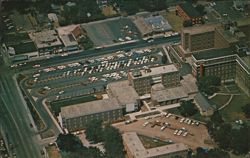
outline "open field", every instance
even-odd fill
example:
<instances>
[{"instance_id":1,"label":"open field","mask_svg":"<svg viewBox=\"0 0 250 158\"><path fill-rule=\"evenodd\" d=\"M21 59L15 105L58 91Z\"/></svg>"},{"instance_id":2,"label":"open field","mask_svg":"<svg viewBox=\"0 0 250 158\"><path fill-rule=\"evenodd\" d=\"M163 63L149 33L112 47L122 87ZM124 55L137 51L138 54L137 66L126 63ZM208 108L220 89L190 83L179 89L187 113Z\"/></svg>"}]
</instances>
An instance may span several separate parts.
<instances>
[{"instance_id":1,"label":"open field","mask_svg":"<svg viewBox=\"0 0 250 158\"><path fill-rule=\"evenodd\" d=\"M12 15L10 17L12 21L13 19L14 24L15 22L16 27L21 27L25 30L29 30L33 29L33 27L27 15L24 14L22 15L19 13L15 11L14 11Z\"/></svg>"},{"instance_id":2,"label":"open field","mask_svg":"<svg viewBox=\"0 0 250 158\"><path fill-rule=\"evenodd\" d=\"M61 156L58 150L55 145L51 146L50 146L46 148L47 152L48 152L48 156L51 158L61 158Z\"/></svg>"},{"instance_id":3,"label":"open field","mask_svg":"<svg viewBox=\"0 0 250 158\"><path fill-rule=\"evenodd\" d=\"M102 9L102 13L106 16L108 17L111 16L118 14L117 13L113 8L112 6L106 6L108 7L105 7Z\"/></svg>"},{"instance_id":4,"label":"open field","mask_svg":"<svg viewBox=\"0 0 250 158\"><path fill-rule=\"evenodd\" d=\"M219 94L217 95L211 99L209 100L216 104L217 108L221 107L222 106L226 103L228 103L226 102L230 99L230 95L221 95Z\"/></svg>"},{"instance_id":5,"label":"open field","mask_svg":"<svg viewBox=\"0 0 250 158\"><path fill-rule=\"evenodd\" d=\"M250 103L250 98L245 95L237 95L236 97L235 95L229 105L222 110L222 113L225 120L231 122L229 121L234 121L238 119L240 119L244 120L245 118L244 113L243 113L241 108L245 105L245 104Z\"/></svg>"}]
</instances>

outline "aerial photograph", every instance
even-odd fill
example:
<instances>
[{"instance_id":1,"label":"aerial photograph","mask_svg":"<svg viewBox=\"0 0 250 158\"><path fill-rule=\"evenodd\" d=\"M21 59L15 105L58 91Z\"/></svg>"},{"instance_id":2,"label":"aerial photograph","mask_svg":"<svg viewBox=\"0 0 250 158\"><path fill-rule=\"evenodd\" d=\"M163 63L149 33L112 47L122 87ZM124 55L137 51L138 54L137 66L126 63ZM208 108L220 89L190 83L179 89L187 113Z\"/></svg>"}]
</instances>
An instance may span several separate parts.
<instances>
[{"instance_id":1,"label":"aerial photograph","mask_svg":"<svg viewBox=\"0 0 250 158\"><path fill-rule=\"evenodd\" d=\"M250 158L250 0L0 0L0 158Z\"/></svg>"}]
</instances>

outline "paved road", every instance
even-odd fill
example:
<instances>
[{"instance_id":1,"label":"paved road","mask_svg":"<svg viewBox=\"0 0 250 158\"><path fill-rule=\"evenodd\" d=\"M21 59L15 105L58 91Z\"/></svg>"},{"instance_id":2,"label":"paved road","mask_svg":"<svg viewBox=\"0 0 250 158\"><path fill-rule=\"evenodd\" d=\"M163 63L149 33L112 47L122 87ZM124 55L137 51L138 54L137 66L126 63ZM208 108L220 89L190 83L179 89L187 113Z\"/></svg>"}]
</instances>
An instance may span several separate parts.
<instances>
[{"instance_id":1,"label":"paved road","mask_svg":"<svg viewBox=\"0 0 250 158\"><path fill-rule=\"evenodd\" d=\"M4 122L5 132L8 138L9 143L13 144L13 152L15 152L18 158L41 158L42 156L40 152L41 147L40 147L38 138L35 133L34 129L30 127L30 120L25 103L21 95L13 78L13 74L8 68L4 66L0 66L0 106L1 112L0 110L1 121Z\"/></svg>"},{"instance_id":2,"label":"paved road","mask_svg":"<svg viewBox=\"0 0 250 158\"><path fill-rule=\"evenodd\" d=\"M62 63L63 62L70 62L70 61L82 59L91 57L103 55L108 54L121 50L127 50L144 47L167 43L175 43L180 42L180 37L179 35L177 36L172 36L167 38L165 37L158 38L154 39L154 41L149 43L149 42L141 40L133 43L129 43L121 45L114 46L100 49L98 50L87 50L79 53L73 54L71 54L67 56L61 57L63 56L59 56L48 59L36 61L32 61L23 66L18 69L21 70L26 70L32 68L32 66L38 64L42 66L48 66Z\"/></svg>"}]
</instances>

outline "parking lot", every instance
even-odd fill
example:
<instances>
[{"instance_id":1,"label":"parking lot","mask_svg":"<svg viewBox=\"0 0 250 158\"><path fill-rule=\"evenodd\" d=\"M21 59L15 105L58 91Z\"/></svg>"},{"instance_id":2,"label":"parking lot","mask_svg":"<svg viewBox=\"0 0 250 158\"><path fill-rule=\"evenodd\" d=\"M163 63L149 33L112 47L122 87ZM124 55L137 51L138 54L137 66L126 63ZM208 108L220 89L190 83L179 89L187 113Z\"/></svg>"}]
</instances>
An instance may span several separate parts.
<instances>
[{"instance_id":1,"label":"parking lot","mask_svg":"<svg viewBox=\"0 0 250 158\"><path fill-rule=\"evenodd\" d=\"M209 148L213 147L213 145L204 143L205 140L205 142L209 142L209 135L205 126L197 121L193 120L187 118L177 117L171 114L164 113L162 114L154 115L139 119L140 120L127 124L126 122L124 123L120 123L113 125L116 127L122 132L136 132L139 134L157 138L163 140L170 140L173 142L181 142L188 145L191 149L195 149L198 147L204 147Z\"/></svg>"},{"instance_id":2,"label":"parking lot","mask_svg":"<svg viewBox=\"0 0 250 158\"><path fill-rule=\"evenodd\" d=\"M154 66L162 64L162 56L158 54L163 50L156 48L145 48L140 50L134 50L125 52L123 51L114 52L114 54L108 56L104 56L83 60L78 61L73 63L68 63L61 65L40 69L35 72L31 74L26 74L30 77L26 80L25 85L32 91L30 91L33 96L40 97L49 97L55 100L82 95L103 91L105 90L105 87L108 83L120 80L127 79L127 71L134 69ZM34 67L39 67L39 65L34 65Z\"/></svg>"},{"instance_id":3,"label":"parking lot","mask_svg":"<svg viewBox=\"0 0 250 158\"><path fill-rule=\"evenodd\" d=\"M87 33L90 38L94 43L95 46L100 46L109 45L118 42L123 42L133 40L140 38L139 31L129 18L120 18L118 19L110 20L96 23L86 24L82 25L85 30L86 28Z\"/></svg>"}]
</instances>

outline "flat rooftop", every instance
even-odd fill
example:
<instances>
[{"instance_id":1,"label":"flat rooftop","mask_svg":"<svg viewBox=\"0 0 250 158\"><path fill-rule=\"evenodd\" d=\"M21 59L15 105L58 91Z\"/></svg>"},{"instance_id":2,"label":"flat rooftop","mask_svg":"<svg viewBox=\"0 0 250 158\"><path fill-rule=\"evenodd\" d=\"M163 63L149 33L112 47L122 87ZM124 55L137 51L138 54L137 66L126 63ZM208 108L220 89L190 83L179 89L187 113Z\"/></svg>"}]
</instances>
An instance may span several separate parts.
<instances>
[{"instance_id":1,"label":"flat rooftop","mask_svg":"<svg viewBox=\"0 0 250 158\"><path fill-rule=\"evenodd\" d=\"M226 56L232 55L236 54L233 48L229 47L231 48L215 49L213 49L204 51L196 52L192 55L196 60L200 60L209 59L221 57Z\"/></svg>"},{"instance_id":2,"label":"flat rooftop","mask_svg":"<svg viewBox=\"0 0 250 158\"><path fill-rule=\"evenodd\" d=\"M186 74L188 75L182 76L183 78L184 79L180 81L182 86L184 90L188 95L193 94L198 92L198 88L196 83L196 79L190 74Z\"/></svg>"},{"instance_id":3,"label":"flat rooftop","mask_svg":"<svg viewBox=\"0 0 250 158\"><path fill-rule=\"evenodd\" d=\"M241 58L248 67L250 67L250 55L242 57Z\"/></svg>"},{"instance_id":4,"label":"flat rooftop","mask_svg":"<svg viewBox=\"0 0 250 158\"><path fill-rule=\"evenodd\" d=\"M110 96L117 98L119 103L122 105L124 105L137 102L138 98L139 100L139 96L138 94L132 86L129 86L129 84L128 80L123 81L113 82L107 85L108 89L108 92Z\"/></svg>"},{"instance_id":5,"label":"flat rooftop","mask_svg":"<svg viewBox=\"0 0 250 158\"><path fill-rule=\"evenodd\" d=\"M76 46L78 45L78 43L75 38L72 34L68 34L70 35L61 35L60 38L62 41L65 47Z\"/></svg>"},{"instance_id":6,"label":"flat rooftop","mask_svg":"<svg viewBox=\"0 0 250 158\"><path fill-rule=\"evenodd\" d=\"M222 28L220 28L216 30L224 37L225 41L226 40L230 43L235 43L239 41L236 36L237 35L233 35L229 30L225 30ZM245 36L243 35L242 35L240 36Z\"/></svg>"},{"instance_id":7,"label":"flat rooftop","mask_svg":"<svg viewBox=\"0 0 250 158\"><path fill-rule=\"evenodd\" d=\"M193 6L192 3L188 2L184 3L178 5L185 11L187 15L193 18L196 17L201 17L200 13L197 11L196 10Z\"/></svg>"},{"instance_id":8,"label":"flat rooftop","mask_svg":"<svg viewBox=\"0 0 250 158\"><path fill-rule=\"evenodd\" d=\"M154 148L146 149L143 145L137 134L134 132L127 132L122 135L124 143L128 148L132 154L135 158L147 158L156 157L162 155L179 152L188 150L188 148L185 144L181 143L166 145Z\"/></svg>"},{"instance_id":9,"label":"flat rooftop","mask_svg":"<svg viewBox=\"0 0 250 158\"><path fill-rule=\"evenodd\" d=\"M38 32L34 32L29 34L30 38L34 41L38 49L41 48L45 48L54 46L58 46L62 45L61 41L60 41L58 36L55 30L44 30L46 31Z\"/></svg>"},{"instance_id":10,"label":"flat rooftop","mask_svg":"<svg viewBox=\"0 0 250 158\"><path fill-rule=\"evenodd\" d=\"M182 86L174 87L175 88L162 89L156 86L161 85L162 84L157 84L158 85L154 85L152 88L151 98L152 100L156 100L158 102L162 102L172 100L186 98L188 97L188 94L185 92L183 87Z\"/></svg>"},{"instance_id":11,"label":"flat rooftop","mask_svg":"<svg viewBox=\"0 0 250 158\"><path fill-rule=\"evenodd\" d=\"M160 15L156 16L150 16L146 17L140 16L135 16L134 22L139 29L142 34L145 35L154 32L159 32L172 30L172 27L165 18Z\"/></svg>"},{"instance_id":12,"label":"flat rooftop","mask_svg":"<svg viewBox=\"0 0 250 158\"><path fill-rule=\"evenodd\" d=\"M118 99L112 98L110 99L106 99L94 101L83 103L73 105L64 107L61 108L61 114L62 118L67 118L65 119L73 118L81 116L93 114L102 112L119 109L123 108L119 105L119 104L117 100Z\"/></svg>"},{"instance_id":13,"label":"flat rooftop","mask_svg":"<svg viewBox=\"0 0 250 158\"><path fill-rule=\"evenodd\" d=\"M152 16L145 18L145 22L149 25L150 25L153 30L156 31L167 31L172 29L172 28L166 19L165 19L160 15L156 16Z\"/></svg>"},{"instance_id":14,"label":"flat rooftop","mask_svg":"<svg viewBox=\"0 0 250 158\"><path fill-rule=\"evenodd\" d=\"M171 64L172 65L168 65L156 67L151 68L142 70L135 70L131 72L128 73L131 73L134 78L148 77L151 76L164 74L173 72L177 72L178 70L175 65Z\"/></svg>"},{"instance_id":15,"label":"flat rooftop","mask_svg":"<svg viewBox=\"0 0 250 158\"><path fill-rule=\"evenodd\" d=\"M12 47L15 49L15 53L16 55L28 53L32 52L36 52L37 50L36 46L35 46L34 42L30 41L30 42L21 43L11 46Z\"/></svg>"},{"instance_id":16,"label":"flat rooftop","mask_svg":"<svg viewBox=\"0 0 250 158\"><path fill-rule=\"evenodd\" d=\"M198 34L208 32L215 31L216 27L220 26L217 24L206 24L204 25L199 26L187 27L186 27L181 30L185 33L194 34Z\"/></svg>"}]
</instances>

